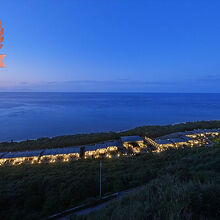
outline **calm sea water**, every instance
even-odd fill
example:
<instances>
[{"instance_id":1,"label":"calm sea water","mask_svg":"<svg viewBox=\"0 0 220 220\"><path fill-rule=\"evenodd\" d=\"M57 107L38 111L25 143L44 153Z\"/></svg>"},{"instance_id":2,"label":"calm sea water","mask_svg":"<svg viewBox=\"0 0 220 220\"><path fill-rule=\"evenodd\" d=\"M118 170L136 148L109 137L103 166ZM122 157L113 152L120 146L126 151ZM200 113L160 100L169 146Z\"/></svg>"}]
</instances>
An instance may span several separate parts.
<instances>
[{"instance_id":1,"label":"calm sea water","mask_svg":"<svg viewBox=\"0 0 220 220\"><path fill-rule=\"evenodd\" d=\"M0 141L12 140L21 140L49 136L105 131L116 131L128 129L138 126L145 125L159 125L189 121L203 120L220 119L220 94L170 94L148 93L0 93Z\"/></svg>"}]
</instances>

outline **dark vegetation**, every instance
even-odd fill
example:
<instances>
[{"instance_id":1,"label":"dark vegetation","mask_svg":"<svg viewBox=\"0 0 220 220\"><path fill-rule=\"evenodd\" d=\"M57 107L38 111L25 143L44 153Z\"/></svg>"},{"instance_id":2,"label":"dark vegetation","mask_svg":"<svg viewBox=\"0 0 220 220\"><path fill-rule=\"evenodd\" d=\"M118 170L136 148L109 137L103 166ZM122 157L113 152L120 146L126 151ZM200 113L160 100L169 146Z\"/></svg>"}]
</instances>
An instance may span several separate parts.
<instances>
[{"instance_id":1,"label":"dark vegetation","mask_svg":"<svg viewBox=\"0 0 220 220\"><path fill-rule=\"evenodd\" d=\"M200 121L198 122L190 122L172 125L158 126L148 126L138 127L127 131L121 132L115 133L117 132L101 133L81 134L71 135L59 136L51 138L40 138L36 140L29 140L18 142L4 142L0 143L0 152L9 151L16 151L29 150L40 149L60 147L65 147L83 145L90 144L98 142L103 141L120 138L120 136L141 135L146 135L150 137L157 137L172 133L177 132L188 130L201 129L205 128L209 129L216 128L220 128L220 121Z\"/></svg>"},{"instance_id":2,"label":"dark vegetation","mask_svg":"<svg viewBox=\"0 0 220 220\"><path fill-rule=\"evenodd\" d=\"M92 214L82 219L146 219L147 216L151 219L200 219L202 218L217 219L220 215L220 144L213 147L208 147L176 149L171 149L158 154L149 153L129 158L113 159L107 159L103 160L103 190L104 194L111 193L146 184L145 188L141 191L110 205L100 212ZM90 198L94 198L98 196L99 192L99 160L80 160L67 163L41 164L16 166L12 167L4 167L0 168L0 219L41 219L45 217L84 202Z\"/></svg>"},{"instance_id":3,"label":"dark vegetation","mask_svg":"<svg viewBox=\"0 0 220 220\"><path fill-rule=\"evenodd\" d=\"M185 220L198 219L220 219L220 145L217 144L213 147L206 147L190 149L169 150L156 156L152 161L156 162L157 160L158 167L152 166L153 170L156 174L156 178L146 182L147 184L140 190L111 203L106 207L99 211L94 212L86 216L72 216L71 220L88 220L107 219L128 220L135 219L139 220L146 219L181 219ZM220 143L220 138L215 141ZM165 165L161 168L161 164Z\"/></svg>"}]
</instances>

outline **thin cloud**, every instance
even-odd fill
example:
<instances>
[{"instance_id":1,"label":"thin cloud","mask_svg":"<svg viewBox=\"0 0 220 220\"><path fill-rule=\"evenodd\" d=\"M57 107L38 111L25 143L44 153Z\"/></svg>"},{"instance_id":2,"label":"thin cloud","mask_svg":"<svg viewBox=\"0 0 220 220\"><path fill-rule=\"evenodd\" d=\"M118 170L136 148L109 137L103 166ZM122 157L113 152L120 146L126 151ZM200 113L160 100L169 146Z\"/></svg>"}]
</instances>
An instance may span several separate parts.
<instances>
[{"instance_id":1,"label":"thin cloud","mask_svg":"<svg viewBox=\"0 0 220 220\"><path fill-rule=\"evenodd\" d=\"M175 79L175 81L158 81L136 80L123 79L109 80L77 80L55 81L49 81L27 82L19 82L15 83L9 82L5 83L1 82L0 85L0 91L7 91L24 92L22 91L31 92L35 91L38 92L201 92L200 88L202 85L203 91L209 90L206 88L212 87L212 92L220 92L216 85L219 81L216 80L219 77L215 75L215 80L208 80L204 77L203 79L198 80L194 79L188 80L181 80Z\"/></svg>"},{"instance_id":2,"label":"thin cloud","mask_svg":"<svg viewBox=\"0 0 220 220\"><path fill-rule=\"evenodd\" d=\"M211 75L207 75L201 78L197 79L197 81L206 82L219 82L220 80L220 74L209 74Z\"/></svg>"}]
</instances>

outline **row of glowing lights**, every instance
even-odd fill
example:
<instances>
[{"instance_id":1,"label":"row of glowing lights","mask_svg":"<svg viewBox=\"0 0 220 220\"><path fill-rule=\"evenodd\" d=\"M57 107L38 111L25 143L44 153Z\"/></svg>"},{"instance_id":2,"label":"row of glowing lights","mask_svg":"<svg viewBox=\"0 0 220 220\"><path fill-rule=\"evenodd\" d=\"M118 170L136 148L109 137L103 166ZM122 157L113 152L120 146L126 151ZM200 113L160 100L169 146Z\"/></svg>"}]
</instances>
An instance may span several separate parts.
<instances>
[{"instance_id":1,"label":"row of glowing lights","mask_svg":"<svg viewBox=\"0 0 220 220\"><path fill-rule=\"evenodd\" d=\"M199 141L197 140L195 140L189 143L188 142L184 142L181 144L172 144L171 146L175 148L178 148L183 146L183 144L185 144L191 147L195 146L196 145L202 146L202 144L208 144L209 144L209 142L205 140L205 143L204 143L204 139ZM213 133L209 132L210 133L202 134L190 135L186 135L186 136L194 138L203 137L203 138L207 138L206 135L218 136L220 133L216 132ZM153 152L161 152L167 149L168 147L169 149L169 146L165 147L162 145L158 145L157 143L157 147L159 147Z\"/></svg>"},{"instance_id":2,"label":"row of glowing lights","mask_svg":"<svg viewBox=\"0 0 220 220\"><path fill-rule=\"evenodd\" d=\"M32 163L30 164L41 163L45 161L46 160L50 160L47 162L51 163L55 163L58 159L58 158L63 157L62 160L64 162L69 162L73 156L76 159L80 157L81 156L77 153L73 154L67 154L63 155L63 154L47 156L41 156L39 160L39 157L28 158L26 157L22 158L4 159L0 159L0 167L2 164L3 166L5 162L9 162L12 165L19 165L25 162L25 161L30 162ZM107 150L105 149L99 149L96 151L90 151L86 152L86 154L84 158L87 159L93 156L96 158L98 158L101 156L98 154L103 154L107 152ZM107 149L111 152L116 151L117 149L117 147L110 147ZM106 158L112 158L112 155L109 153L105 154ZM117 157L120 157L120 155L118 152Z\"/></svg>"},{"instance_id":3,"label":"row of glowing lights","mask_svg":"<svg viewBox=\"0 0 220 220\"><path fill-rule=\"evenodd\" d=\"M44 159L49 159L48 163L54 163L57 161L58 157L64 157L62 161L65 162L69 162L71 158L71 156L74 156L75 158L79 158L79 154L77 153L73 154L59 155L46 156L42 156L40 159L37 157L33 157L31 163L31 164L38 163L42 163ZM84 158L86 159L92 157L90 156L94 156L96 158L100 158L100 154L104 154L108 151L112 152L117 150L117 147L109 147L106 149L99 149L96 151L87 151ZM138 142L140 148L134 147L133 146L129 144L125 145L126 149L127 148L129 147L133 149L134 153L140 153L141 149L142 148L146 147L143 143L139 142L141 143ZM15 158L11 163L11 165L19 165L29 159L30 158ZM166 148L159 145L157 150L154 151L156 152L160 152L165 150ZM9 161L12 159L0 159L0 166L4 164L7 161L11 162ZM202 144L197 140L195 140L193 144L192 142L189 146L193 147L196 144ZM112 155L109 153L105 154L106 158L112 158ZM197 138L195 137L199 137L195 135L188 135L186 136ZM176 144L171 146L177 148L181 146ZM212 135L219 135L219 133L215 132L217 133L209 133ZM205 134L200 134L199 136L205 137ZM117 157L120 157L120 155L118 152ZM189 144L186 142L184 142L184 144ZM208 144L208 142L205 143ZM126 155L128 154L123 154Z\"/></svg>"},{"instance_id":4,"label":"row of glowing lights","mask_svg":"<svg viewBox=\"0 0 220 220\"><path fill-rule=\"evenodd\" d=\"M79 158L79 154L74 154L70 155L62 155L50 156L52 157L49 162L52 163L56 162L57 158L60 157L64 156L63 162L67 162L70 160L70 156L74 155L77 158ZM107 150L105 149L101 149L97 150L99 154L96 153L96 151L91 151L86 152L85 160L91 156L95 156L95 158L99 158L100 156L98 155L101 154L103 154L107 152ZM128 148L129 147L133 149L134 153L139 153L141 148L143 148L146 147L142 144L140 144L140 148L131 146L133 145L128 144L124 147ZM16 158L12 163L12 165L16 164L20 164L26 160L26 158ZM38 161L38 158L33 158L33 159L31 163L41 163L45 158L47 159L50 157L46 156L42 156L41 160ZM108 147L108 150L113 151L117 150L117 147ZM165 148L160 148L163 146L159 146L159 147L156 151L156 152L160 152L163 150L165 150ZM199 141L195 140L193 145L193 143L192 142L190 146L194 146L194 144L199 144ZM112 158L112 155L110 154L106 154L107 159L108 158ZM173 145L173 147L178 147L182 145L180 145ZM118 157L120 157L120 154L117 154ZM3 159L3 161L4 163L6 159ZM202 134L201 134L201 136L206 136ZM187 144L187 142L184 142L184 144ZM208 144L208 142L205 143ZM201 146L201 143L200 144Z\"/></svg>"},{"instance_id":5,"label":"row of glowing lights","mask_svg":"<svg viewBox=\"0 0 220 220\"><path fill-rule=\"evenodd\" d=\"M63 162L68 162L71 158L73 155L75 158L79 158L79 154L77 152L76 154L62 155L43 156L41 158L37 157L25 157L21 158L5 159L0 159L0 165L4 165L5 162L9 162L12 165L19 165L25 162L30 162L32 164L37 163L41 163L45 161L46 160L50 160L47 162L52 163L54 163L59 157L63 157Z\"/></svg>"},{"instance_id":6,"label":"row of glowing lights","mask_svg":"<svg viewBox=\"0 0 220 220\"><path fill-rule=\"evenodd\" d=\"M143 141L140 141L136 142L138 145L138 147L133 147L133 145L128 143L125 143L124 146L126 149L130 149L128 148L133 149L131 150L135 153L140 153L143 148L146 148L146 146L147 145L143 144Z\"/></svg>"},{"instance_id":7,"label":"row of glowing lights","mask_svg":"<svg viewBox=\"0 0 220 220\"><path fill-rule=\"evenodd\" d=\"M171 147L174 148L178 149L179 148L183 147L183 145L181 144L177 145L173 145L165 147L164 146L160 146L153 152L161 152L166 150ZM187 144L187 146L191 147L191 148L195 146L196 145L198 144ZM199 144L199 146L202 146L202 144Z\"/></svg>"},{"instance_id":8,"label":"row of glowing lights","mask_svg":"<svg viewBox=\"0 0 220 220\"><path fill-rule=\"evenodd\" d=\"M209 144L209 142L207 141L204 143L203 141L199 141L197 140L195 141L190 143L184 142L181 144L174 144L170 146L165 147L161 145L160 144L157 150L155 150L155 152L159 152L164 151L170 147L175 148L179 148L183 146L184 145L191 146L189 147L194 147L196 145L202 146L204 144Z\"/></svg>"}]
</instances>

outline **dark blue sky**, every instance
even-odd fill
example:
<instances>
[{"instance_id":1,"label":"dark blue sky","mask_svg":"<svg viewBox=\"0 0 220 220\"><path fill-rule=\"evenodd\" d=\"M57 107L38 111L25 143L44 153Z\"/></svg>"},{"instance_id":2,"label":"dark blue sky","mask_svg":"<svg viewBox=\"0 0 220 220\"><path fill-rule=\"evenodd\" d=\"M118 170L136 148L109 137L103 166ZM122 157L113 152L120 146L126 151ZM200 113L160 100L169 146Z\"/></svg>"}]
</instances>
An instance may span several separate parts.
<instances>
[{"instance_id":1,"label":"dark blue sky","mask_svg":"<svg viewBox=\"0 0 220 220\"><path fill-rule=\"evenodd\" d=\"M220 92L220 0L207 1L197 0L172 1L160 0L136 0L132 1L112 0L40 0L36 1L26 0L0 0L0 19L5 30L5 39L3 48L0 54L6 53L5 62L7 68L0 68L0 91L42 91L119 92Z\"/></svg>"}]
</instances>

